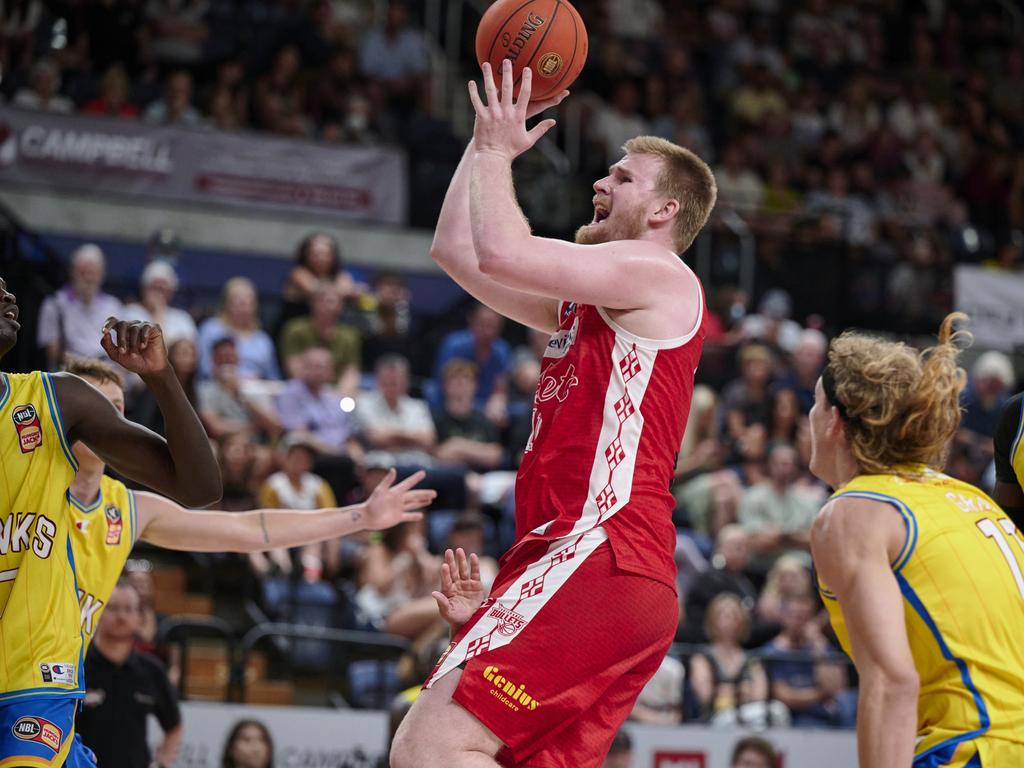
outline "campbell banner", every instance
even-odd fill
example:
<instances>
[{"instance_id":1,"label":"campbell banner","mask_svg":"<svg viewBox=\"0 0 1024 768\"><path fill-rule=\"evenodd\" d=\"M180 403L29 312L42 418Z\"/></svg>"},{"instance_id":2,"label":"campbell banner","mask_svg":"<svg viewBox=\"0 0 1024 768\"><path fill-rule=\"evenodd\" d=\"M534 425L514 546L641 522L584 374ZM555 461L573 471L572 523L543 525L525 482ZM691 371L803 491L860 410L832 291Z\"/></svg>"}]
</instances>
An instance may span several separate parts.
<instances>
[{"instance_id":1,"label":"campbell banner","mask_svg":"<svg viewBox=\"0 0 1024 768\"><path fill-rule=\"evenodd\" d=\"M229 133L193 128L151 125L143 122L81 115L64 115L0 107L0 185L114 197L155 198L206 207L218 205L326 212L349 220L386 224L405 224L407 199L406 157L401 150L385 146L329 146L308 141L245 133Z\"/></svg>"}]
</instances>

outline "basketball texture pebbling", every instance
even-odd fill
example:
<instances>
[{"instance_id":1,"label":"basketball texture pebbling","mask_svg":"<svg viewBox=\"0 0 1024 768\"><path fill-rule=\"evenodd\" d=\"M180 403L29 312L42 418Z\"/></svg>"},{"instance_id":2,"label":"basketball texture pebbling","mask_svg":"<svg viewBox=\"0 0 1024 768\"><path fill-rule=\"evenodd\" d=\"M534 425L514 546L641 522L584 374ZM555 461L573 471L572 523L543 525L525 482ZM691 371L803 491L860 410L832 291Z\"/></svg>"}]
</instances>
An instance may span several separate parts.
<instances>
[{"instance_id":1,"label":"basketball texture pebbling","mask_svg":"<svg viewBox=\"0 0 1024 768\"><path fill-rule=\"evenodd\" d=\"M496 0L483 15L476 36L476 54L479 63L490 62L496 83L500 89L502 61L508 57L512 61L516 97L519 91L523 69L529 65L533 73L531 101L541 100L556 95L570 86L582 71L588 53L588 38L585 26L577 10L567 0Z\"/></svg>"}]
</instances>

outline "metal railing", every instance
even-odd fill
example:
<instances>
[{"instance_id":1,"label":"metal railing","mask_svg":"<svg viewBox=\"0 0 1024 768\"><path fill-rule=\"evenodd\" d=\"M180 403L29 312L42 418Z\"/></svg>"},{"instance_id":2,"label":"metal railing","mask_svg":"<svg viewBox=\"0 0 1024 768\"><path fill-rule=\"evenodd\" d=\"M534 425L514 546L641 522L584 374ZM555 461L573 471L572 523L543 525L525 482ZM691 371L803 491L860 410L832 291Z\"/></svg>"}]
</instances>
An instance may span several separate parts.
<instances>
[{"instance_id":1,"label":"metal railing","mask_svg":"<svg viewBox=\"0 0 1024 768\"><path fill-rule=\"evenodd\" d=\"M157 634L157 643L180 647L180 674L177 685L179 698L188 698L187 683L188 678L189 648L191 643L198 639L217 640L224 649L228 673L224 682L224 701L230 700L232 678L236 675L235 668L237 659L238 639L233 627L227 622L215 616L197 616L179 615L164 618L160 623Z\"/></svg>"}]
</instances>

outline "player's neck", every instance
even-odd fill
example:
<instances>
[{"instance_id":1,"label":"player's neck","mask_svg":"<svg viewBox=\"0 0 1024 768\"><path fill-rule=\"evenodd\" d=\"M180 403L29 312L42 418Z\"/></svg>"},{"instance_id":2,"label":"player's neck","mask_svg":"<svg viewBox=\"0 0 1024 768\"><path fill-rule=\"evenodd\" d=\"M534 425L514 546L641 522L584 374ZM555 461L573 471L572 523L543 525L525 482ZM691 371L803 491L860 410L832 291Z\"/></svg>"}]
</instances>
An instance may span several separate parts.
<instances>
[{"instance_id":1,"label":"player's neck","mask_svg":"<svg viewBox=\"0 0 1024 768\"><path fill-rule=\"evenodd\" d=\"M96 465L81 464L69 487L70 493L80 502L87 505L93 503L100 493L100 487L105 465L100 463Z\"/></svg>"},{"instance_id":2,"label":"player's neck","mask_svg":"<svg viewBox=\"0 0 1024 768\"><path fill-rule=\"evenodd\" d=\"M846 451L837 453L834 464L833 471L833 477L829 479L829 484L835 489L843 487L859 475L862 474L862 470L852 454Z\"/></svg>"}]
</instances>

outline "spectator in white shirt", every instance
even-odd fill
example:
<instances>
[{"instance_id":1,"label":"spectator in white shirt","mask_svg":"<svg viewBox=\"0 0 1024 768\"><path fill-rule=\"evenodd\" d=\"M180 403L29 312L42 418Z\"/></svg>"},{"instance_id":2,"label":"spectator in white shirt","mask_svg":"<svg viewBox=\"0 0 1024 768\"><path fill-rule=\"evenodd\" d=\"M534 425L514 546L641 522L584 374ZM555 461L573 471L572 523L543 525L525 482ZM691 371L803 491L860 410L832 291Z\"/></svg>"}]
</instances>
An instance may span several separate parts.
<instances>
[{"instance_id":1,"label":"spectator in white shirt","mask_svg":"<svg viewBox=\"0 0 1024 768\"><path fill-rule=\"evenodd\" d=\"M192 317L187 311L170 305L179 285L177 273L171 265L164 261L152 261L143 272L140 281L141 302L129 304L125 311L126 319L142 320L159 324L168 347L176 341L182 339L188 339L194 342L197 335L197 327Z\"/></svg>"},{"instance_id":2,"label":"spectator in white shirt","mask_svg":"<svg viewBox=\"0 0 1024 768\"><path fill-rule=\"evenodd\" d=\"M360 398L356 412L360 433L370 449L390 451L399 465L431 466L432 460L430 454L437 442L435 426L426 402L409 396L409 362L399 355L384 355L375 366L376 390Z\"/></svg>"},{"instance_id":3,"label":"spectator in white shirt","mask_svg":"<svg viewBox=\"0 0 1024 768\"><path fill-rule=\"evenodd\" d=\"M60 82L60 71L57 65L52 59L44 58L39 60L33 65L30 76L30 87L20 89L15 95L12 102L13 106L27 109L63 113L71 113L75 109L72 101L58 93Z\"/></svg>"}]
</instances>

